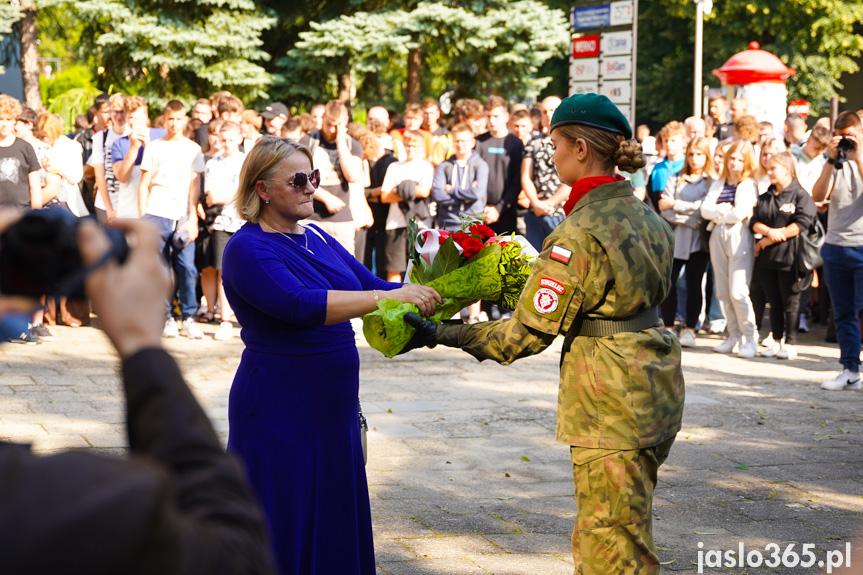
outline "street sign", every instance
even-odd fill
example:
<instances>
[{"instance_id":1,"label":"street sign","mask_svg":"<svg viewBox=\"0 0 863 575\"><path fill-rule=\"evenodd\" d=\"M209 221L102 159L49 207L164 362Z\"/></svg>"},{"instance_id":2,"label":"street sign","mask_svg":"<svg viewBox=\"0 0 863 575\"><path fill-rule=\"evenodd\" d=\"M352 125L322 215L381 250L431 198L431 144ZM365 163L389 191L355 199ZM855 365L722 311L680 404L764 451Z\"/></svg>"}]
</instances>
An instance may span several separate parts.
<instances>
[{"instance_id":1,"label":"street sign","mask_svg":"<svg viewBox=\"0 0 863 575\"><path fill-rule=\"evenodd\" d=\"M598 58L583 58L571 61L570 72L570 77L574 82L589 81L597 82L600 68Z\"/></svg>"},{"instance_id":2,"label":"street sign","mask_svg":"<svg viewBox=\"0 0 863 575\"><path fill-rule=\"evenodd\" d=\"M573 0L573 6L570 12L572 39L570 66L570 94L598 93L608 97L634 126L636 89L638 6L640 0ZM699 0L706 3L711 0Z\"/></svg>"},{"instance_id":3,"label":"street sign","mask_svg":"<svg viewBox=\"0 0 863 575\"><path fill-rule=\"evenodd\" d=\"M573 38L572 55L573 58L585 58L596 57L599 55L600 45L600 39L599 35L589 35Z\"/></svg>"},{"instance_id":4,"label":"street sign","mask_svg":"<svg viewBox=\"0 0 863 575\"><path fill-rule=\"evenodd\" d=\"M600 75L603 80L620 80L632 78L632 55L625 56L612 56L603 58L600 68Z\"/></svg>"},{"instance_id":5,"label":"street sign","mask_svg":"<svg viewBox=\"0 0 863 575\"><path fill-rule=\"evenodd\" d=\"M621 32L610 32L601 34L600 47L601 53L606 56L629 54L633 54L633 35L632 31L625 31Z\"/></svg>"},{"instance_id":6,"label":"street sign","mask_svg":"<svg viewBox=\"0 0 863 575\"><path fill-rule=\"evenodd\" d=\"M624 25L631 25L633 22L633 4L632 0L627 0L610 3L610 13L609 18L611 26Z\"/></svg>"},{"instance_id":7,"label":"street sign","mask_svg":"<svg viewBox=\"0 0 863 575\"><path fill-rule=\"evenodd\" d=\"M619 104L628 104L631 102L632 92L632 88L631 81L627 80L617 81L613 81L603 82L599 93L604 95L610 99L612 103Z\"/></svg>"},{"instance_id":8,"label":"street sign","mask_svg":"<svg viewBox=\"0 0 863 575\"><path fill-rule=\"evenodd\" d=\"M593 93L599 93L599 88L598 83L594 81L595 82L570 82L570 95Z\"/></svg>"},{"instance_id":9,"label":"street sign","mask_svg":"<svg viewBox=\"0 0 863 575\"><path fill-rule=\"evenodd\" d=\"M609 26L611 21L610 16L611 12L609 4L602 4L593 6L574 8L571 13L572 19L572 27L576 30L598 28Z\"/></svg>"}]
</instances>

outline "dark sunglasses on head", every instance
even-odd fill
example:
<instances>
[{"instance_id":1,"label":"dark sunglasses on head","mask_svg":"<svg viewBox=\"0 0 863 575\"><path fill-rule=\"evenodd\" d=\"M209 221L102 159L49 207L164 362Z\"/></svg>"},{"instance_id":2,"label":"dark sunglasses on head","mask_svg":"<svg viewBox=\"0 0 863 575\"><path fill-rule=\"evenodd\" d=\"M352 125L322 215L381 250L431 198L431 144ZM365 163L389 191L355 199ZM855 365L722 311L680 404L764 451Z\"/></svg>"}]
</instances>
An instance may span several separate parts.
<instances>
[{"instance_id":1,"label":"dark sunglasses on head","mask_svg":"<svg viewBox=\"0 0 863 575\"><path fill-rule=\"evenodd\" d=\"M315 190L318 188L320 184L321 178L319 169L315 169L309 174L301 172L297 172L292 178L287 181L288 184L295 188L295 190L299 192L303 191L309 182Z\"/></svg>"}]
</instances>

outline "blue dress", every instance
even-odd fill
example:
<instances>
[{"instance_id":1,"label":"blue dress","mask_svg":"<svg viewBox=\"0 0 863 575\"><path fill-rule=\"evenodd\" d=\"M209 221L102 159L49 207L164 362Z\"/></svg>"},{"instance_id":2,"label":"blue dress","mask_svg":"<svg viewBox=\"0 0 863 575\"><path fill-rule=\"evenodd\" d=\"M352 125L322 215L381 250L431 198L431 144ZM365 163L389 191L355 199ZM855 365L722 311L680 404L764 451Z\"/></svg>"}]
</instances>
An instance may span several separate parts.
<instances>
[{"instance_id":1,"label":"blue dress","mask_svg":"<svg viewBox=\"0 0 863 575\"><path fill-rule=\"evenodd\" d=\"M229 450L242 458L251 484L264 508L272 549L281 575L375 575L375 566L370 509L358 418L359 361L351 322L325 326L327 290L393 289L400 286L378 279L324 231L288 236L263 232L258 224L247 223L229 240L224 253L223 282L226 295L242 327L241 336L246 347L229 395Z\"/></svg>"}]
</instances>

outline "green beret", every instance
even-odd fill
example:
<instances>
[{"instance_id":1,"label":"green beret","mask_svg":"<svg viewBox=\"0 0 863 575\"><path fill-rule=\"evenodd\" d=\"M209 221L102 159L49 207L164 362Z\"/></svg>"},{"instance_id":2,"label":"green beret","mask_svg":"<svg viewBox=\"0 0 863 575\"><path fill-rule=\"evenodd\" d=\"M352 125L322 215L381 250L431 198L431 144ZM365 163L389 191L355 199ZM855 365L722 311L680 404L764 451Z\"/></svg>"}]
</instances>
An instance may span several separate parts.
<instances>
[{"instance_id":1,"label":"green beret","mask_svg":"<svg viewBox=\"0 0 863 575\"><path fill-rule=\"evenodd\" d=\"M567 98L560 104L553 115L550 126L550 133L557 127L574 124L588 126L620 134L627 139L632 139L632 130L626 118L616 106L605 96L591 93L573 95Z\"/></svg>"}]
</instances>

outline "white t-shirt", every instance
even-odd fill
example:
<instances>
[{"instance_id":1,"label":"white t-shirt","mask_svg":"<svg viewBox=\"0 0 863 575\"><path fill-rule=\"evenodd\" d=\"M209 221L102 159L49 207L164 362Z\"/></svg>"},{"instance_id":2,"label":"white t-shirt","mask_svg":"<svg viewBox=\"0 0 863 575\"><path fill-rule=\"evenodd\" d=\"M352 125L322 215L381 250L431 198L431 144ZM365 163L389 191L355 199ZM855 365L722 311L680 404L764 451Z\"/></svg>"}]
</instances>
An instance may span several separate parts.
<instances>
[{"instance_id":1,"label":"white t-shirt","mask_svg":"<svg viewBox=\"0 0 863 575\"><path fill-rule=\"evenodd\" d=\"M89 212L82 198L78 184L83 177L82 148L80 143L61 135L55 142L53 147L55 154L56 163L62 177L61 188L57 198L60 202L65 202L70 210L77 216L87 216Z\"/></svg>"},{"instance_id":2,"label":"white t-shirt","mask_svg":"<svg viewBox=\"0 0 863 575\"><path fill-rule=\"evenodd\" d=\"M144 213L176 221L180 220L187 214L192 173L204 173L205 165L202 151L199 145L187 138L176 141L161 139L150 142L145 148L141 166L142 172L152 172L152 178L146 208Z\"/></svg>"},{"instance_id":3,"label":"white t-shirt","mask_svg":"<svg viewBox=\"0 0 863 575\"><path fill-rule=\"evenodd\" d=\"M418 187L431 188L434 175L434 168L431 163L423 159L408 161L400 161L394 162L388 166L381 188L382 192L392 192L402 182L408 180L414 181ZM407 227L407 220L398 203L391 203L389 209L385 229L390 230L398 229Z\"/></svg>"},{"instance_id":4,"label":"white t-shirt","mask_svg":"<svg viewBox=\"0 0 863 575\"><path fill-rule=\"evenodd\" d=\"M124 127L123 133L119 134L115 132L112 128L107 129L107 144L103 139L103 134L105 131L96 132L93 137L93 145L92 152L87 162L88 165L93 166L102 163L105 167L109 198L111 202L113 209L117 210L119 199L119 186L120 182L113 177L111 151L114 142L123 136L128 135L129 131ZM97 193L94 203L94 206L99 209L105 210L105 204L101 194Z\"/></svg>"},{"instance_id":5,"label":"white t-shirt","mask_svg":"<svg viewBox=\"0 0 863 575\"><path fill-rule=\"evenodd\" d=\"M240 173L245 159L245 154L239 152L229 158L218 156L207 161L206 165L205 188L205 193L212 191L217 192L222 196L230 195L230 197L235 198L238 190ZM240 218L234 200L223 205L221 213L217 216L213 224L213 229L232 233L238 231L245 222Z\"/></svg>"}]
</instances>

